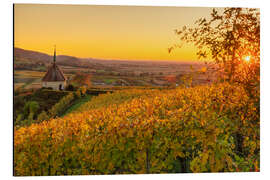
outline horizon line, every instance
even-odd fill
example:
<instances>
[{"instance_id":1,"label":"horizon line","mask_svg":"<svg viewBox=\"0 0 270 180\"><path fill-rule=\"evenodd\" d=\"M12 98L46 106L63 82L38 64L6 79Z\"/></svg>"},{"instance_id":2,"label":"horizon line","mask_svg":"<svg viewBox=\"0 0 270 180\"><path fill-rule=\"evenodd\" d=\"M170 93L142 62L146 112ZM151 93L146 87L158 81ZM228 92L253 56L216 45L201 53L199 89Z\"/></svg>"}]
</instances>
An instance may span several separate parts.
<instances>
[{"instance_id":1,"label":"horizon line","mask_svg":"<svg viewBox=\"0 0 270 180\"><path fill-rule=\"evenodd\" d=\"M184 63L198 63L211 62L208 60L162 60L154 59L156 60L138 59L115 59L111 58L109 59L103 58L87 57L80 57L72 55L60 54L55 56L65 56L74 57L80 59L98 60L109 61L123 61L144 62L167 62ZM21 49L23 50L36 52L45 54L50 56L54 56L45 52L39 51L28 49L26 49L19 47L14 46L13 48Z\"/></svg>"}]
</instances>

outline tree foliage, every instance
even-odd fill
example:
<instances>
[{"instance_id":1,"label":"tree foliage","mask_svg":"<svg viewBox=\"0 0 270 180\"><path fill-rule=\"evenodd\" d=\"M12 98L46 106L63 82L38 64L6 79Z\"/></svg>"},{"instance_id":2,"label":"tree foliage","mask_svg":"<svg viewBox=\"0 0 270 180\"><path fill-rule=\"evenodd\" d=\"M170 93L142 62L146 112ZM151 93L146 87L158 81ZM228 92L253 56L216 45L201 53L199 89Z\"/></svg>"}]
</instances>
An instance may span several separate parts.
<instances>
[{"instance_id":1,"label":"tree foliage","mask_svg":"<svg viewBox=\"0 0 270 180\"><path fill-rule=\"evenodd\" d=\"M26 103L24 107L24 112L27 116L29 113L36 113L39 108L39 104L35 101L30 101Z\"/></svg>"},{"instance_id":2,"label":"tree foliage","mask_svg":"<svg viewBox=\"0 0 270 180\"><path fill-rule=\"evenodd\" d=\"M222 12L213 8L210 19L202 18L198 19L195 23L195 27L190 28L185 26L180 29L175 30L175 32L180 39L179 43L169 48L169 52L176 48L182 47L183 43L193 43L198 49L197 54L199 58L205 58L212 59L218 65L219 73L223 79L232 82L237 82L249 86L258 86L259 79L260 53L260 15L258 9L244 8L225 8ZM245 58L250 59L249 62L245 62Z\"/></svg>"},{"instance_id":3,"label":"tree foliage","mask_svg":"<svg viewBox=\"0 0 270 180\"><path fill-rule=\"evenodd\" d=\"M75 73L77 74L73 77L71 82L77 84L79 86L85 86L90 87L91 85L91 75L86 73L78 72L79 73Z\"/></svg>"}]
</instances>

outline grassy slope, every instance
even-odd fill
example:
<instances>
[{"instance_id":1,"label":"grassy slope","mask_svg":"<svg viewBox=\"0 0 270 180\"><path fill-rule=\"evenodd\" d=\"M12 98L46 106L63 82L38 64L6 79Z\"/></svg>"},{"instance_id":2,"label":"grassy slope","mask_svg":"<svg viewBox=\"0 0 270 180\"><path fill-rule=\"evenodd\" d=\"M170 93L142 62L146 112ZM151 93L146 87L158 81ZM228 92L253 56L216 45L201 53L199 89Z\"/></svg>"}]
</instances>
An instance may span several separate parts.
<instances>
[{"instance_id":1,"label":"grassy slope","mask_svg":"<svg viewBox=\"0 0 270 180\"><path fill-rule=\"evenodd\" d=\"M99 95L92 98L91 101L89 101L84 104L77 109L78 112L81 112L94 109L107 107L111 105L118 105L124 102L129 101L135 98L137 98L143 96L149 96L152 94L152 90L134 89L129 89L127 90L119 90L112 93L102 94ZM159 90L154 90L157 91Z\"/></svg>"},{"instance_id":2,"label":"grassy slope","mask_svg":"<svg viewBox=\"0 0 270 180\"><path fill-rule=\"evenodd\" d=\"M94 109L102 107L107 107L113 104L120 104L126 101L129 101L135 98L145 95L150 95L151 93L151 89L150 91L142 90L121 90L113 93L101 94L98 96L94 96L88 95L85 97L75 100L71 107L66 110L61 117L63 117L72 112L76 112L77 111L79 112L87 110Z\"/></svg>"},{"instance_id":3,"label":"grassy slope","mask_svg":"<svg viewBox=\"0 0 270 180\"><path fill-rule=\"evenodd\" d=\"M92 96L90 95L88 95L79 99L76 99L74 103L65 111L61 117L63 117L68 114L78 109L79 108L85 103L91 100Z\"/></svg>"}]
</instances>

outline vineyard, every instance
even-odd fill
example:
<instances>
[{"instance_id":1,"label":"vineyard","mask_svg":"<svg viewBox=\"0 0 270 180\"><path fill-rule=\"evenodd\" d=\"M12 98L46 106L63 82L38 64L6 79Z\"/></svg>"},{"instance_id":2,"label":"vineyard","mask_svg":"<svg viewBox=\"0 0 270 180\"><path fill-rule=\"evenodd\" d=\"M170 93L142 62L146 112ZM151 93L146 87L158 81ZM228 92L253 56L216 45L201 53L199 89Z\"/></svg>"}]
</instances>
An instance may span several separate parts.
<instances>
[{"instance_id":1,"label":"vineyard","mask_svg":"<svg viewBox=\"0 0 270 180\"><path fill-rule=\"evenodd\" d=\"M22 127L15 130L14 139L14 175L19 176L42 175L66 175L109 174L166 173L189 172L239 172L260 171L260 125L259 92L255 93L255 97L251 98L242 87L225 83L207 86L199 86L191 88L180 88L168 90L149 89L125 90L104 94L94 97L75 111L61 118L56 118L26 127Z\"/></svg>"}]
</instances>

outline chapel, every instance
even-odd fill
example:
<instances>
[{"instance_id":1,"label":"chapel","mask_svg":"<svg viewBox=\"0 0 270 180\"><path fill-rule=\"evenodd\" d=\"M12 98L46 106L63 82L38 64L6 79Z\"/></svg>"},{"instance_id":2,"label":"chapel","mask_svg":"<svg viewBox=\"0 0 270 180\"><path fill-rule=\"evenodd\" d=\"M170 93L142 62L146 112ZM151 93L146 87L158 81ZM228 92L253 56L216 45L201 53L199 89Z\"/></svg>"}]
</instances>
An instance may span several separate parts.
<instances>
[{"instance_id":1,"label":"chapel","mask_svg":"<svg viewBox=\"0 0 270 180\"><path fill-rule=\"evenodd\" d=\"M56 47L54 50L54 55L52 64L49 67L45 75L42 79L42 87L51 88L54 90L63 90L65 88L66 84L66 78L60 68L56 63Z\"/></svg>"}]
</instances>

